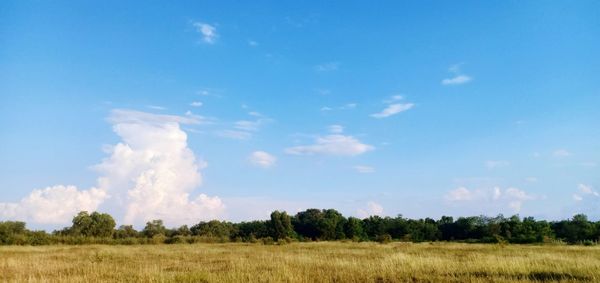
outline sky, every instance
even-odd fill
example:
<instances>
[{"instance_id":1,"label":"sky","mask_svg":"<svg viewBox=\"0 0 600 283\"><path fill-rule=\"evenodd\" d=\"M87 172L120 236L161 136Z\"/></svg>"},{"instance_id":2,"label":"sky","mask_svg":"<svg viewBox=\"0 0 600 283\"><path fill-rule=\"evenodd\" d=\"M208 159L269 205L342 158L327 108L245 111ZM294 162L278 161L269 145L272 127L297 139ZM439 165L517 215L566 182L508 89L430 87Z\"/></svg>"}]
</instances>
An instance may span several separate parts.
<instances>
[{"instance_id":1,"label":"sky","mask_svg":"<svg viewBox=\"0 0 600 283\"><path fill-rule=\"evenodd\" d=\"M267 218L273 209L294 213L309 208L334 208L348 216L367 217L371 215L420 217L514 214L552 220L565 219L579 212L600 220L600 3L596 1L385 1L187 1L142 2L132 1L8 1L0 2L0 220L22 220L32 227L51 229L69 225L73 215L82 210L108 212L121 224L143 225L147 220L162 219L171 226L213 219L240 221Z\"/></svg>"}]
</instances>

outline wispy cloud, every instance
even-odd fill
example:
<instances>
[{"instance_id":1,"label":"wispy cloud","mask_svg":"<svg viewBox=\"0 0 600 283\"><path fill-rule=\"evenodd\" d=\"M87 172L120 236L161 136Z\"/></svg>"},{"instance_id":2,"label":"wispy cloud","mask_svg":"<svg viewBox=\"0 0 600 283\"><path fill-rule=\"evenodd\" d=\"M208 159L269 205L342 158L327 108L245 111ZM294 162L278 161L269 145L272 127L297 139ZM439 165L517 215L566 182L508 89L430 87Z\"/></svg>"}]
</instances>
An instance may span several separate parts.
<instances>
[{"instance_id":1,"label":"wispy cloud","mask_svg":"<svg viewBox=\"0 0 600 283\"><path fill-rule=\"evenodd\" d=\"M565 149L558 149L554 151L553 154L554 157L561 158L568 157L572 155L571 152L570 152Z\"/></svg>"},{"instance_id":2,"label":"wispy cloud","mask_svg":"<svg viewBox=\"0 0 600 283\"><path fill-rule=\"evenodd\" d=\"M446 78L441 81L442 85L458 85L467 83L471 81L473 77L467 76L469 75L462 74L461 69L462 64L455 64L449 68L449 72L453 74L455 76L448 78Z\"/></svg>"},{"instance_id":3,"label":"wispy cloud","mask_svg":"<svg viewBox=\"0 0 600 283\"><path fill-rule=\"evenodd\" d=\"M343 133L344 129L344 127L340 125L330 125L328 128L329 132L335 134L339 134Z\"/></svg>"},{"instance_id":4,"label":"wispy cloud","mask_svg":"<svg viewBox=\"0 0 600 283\"><path fill-rule=\"evenodd\" d=\"M203 41L209 44L214 44L219 36L218 34L215 26L206 23L198 22L194 22L193 25L196 29L196 31L200 33L202 36Z\"/></svg>"},{"instance_id":5,"label":"wispy cloud","mask_svg":"<svg viewBox=\"0 0 600 283\"><path fill-rule=\"evenodd\" d=\"M380 112L376 113L370 115L371 117L381 119L409 110L414 107L414 103L397 103L395 104L391 104L389 105Z\"/></svg>"},{"instance_id":6,"label":"wispy cloud","mask_svg":"<svg viewBox=\"0 0 600 283\"><path fill-rule=\"evenodd\" d=\"M251 138L252 134L248 132L244 131L232 130L222 130L215 133L220 137L233 139L240 140L247 140Z\"/></svg>"},{"instance_id":7,"label":"wispy cloud","mask_svg":"<svg viewBox=\"0 0 600 283\"><path fill-rule=\"evenodd\" d=\"M255 165L260 167L267 168L274 166L277 160L278 159L274 156L264 151L255 151L251 153L251 154L248 158L251 163Z\"/></svg>"},{"instance_id":8,"label":"wispy cloud","mask_svg":"<svg viewBox=\"0 0 600 283\"><path fill-rule=\"evenodd\" d=\"M326 136L318 137L314 143L316 144L290 147L285 150L286 153L296 155L313 155L318 154L340 156L353 156L365 153L374 149L374 147L370 145L362 143L357 139L351 136L336 134L332 134Z\"/></svg>"},{"instance_id":9,"label":"wispy cloud","mask_svg":"<svg viewBox=\"0 0 600 283\"><path fill-rule=\"evenodd\" d=\"M147 105L146 107L150 109L157 110L165 110L166 108L161 106L153 105Z\"/></svg>"},{"instance_id":10,"label":"wispy cloud","mask_svg":"<svg viewBox=\"0 0 600 283\"><path fill-rule=\"evenodd\" d=\"M489 160L485 162L485 167L487 167L489 169L494 169L498 168L505 167L509 166L511 164L507 161L501 160Z\"/></svg>"},{"instance_id":11,"label":"wispy cloud","mask_svg":"<svg viewBox=\"0 0 600 283\"><path fill-rule=\"evenodd\" d=\"M191 102L190 105L190 106L195 107L200 107L204 104L202 102L198 101L193 101L195 102Z\"/></svg>"},{"instance_id":12,"label":"wispy cloud","mask_svg":"<svg viewBox=\"0 0 600 283\"><path fill-rule=\"evenodd\" d=\"M359 165L352 167L356 170L355 171L362 174L373 173L375 172L375 168L374 168L370 166L360 165Z\"/></svg>"},{"instance_id":13,"label":"wispy cloud","mask_svg":"<svg viewBox=\"0 0 600 283\"><path fill-rule=\"evenodd\" d=\"M258 42L253 40L249 40L248 43L248 45L252 47L256 47L260 45L259 44Z\"/></svg>"},{"instance_id":14,"label":"wispy cloud","mask_svg":"<svg viewBox=\"0 0 600 283\"><path fill-rule=\"evenodd\" d=\"M338 107L333 108L331 107L325 106L320 109L321 111L325 111L342 110L352 110L357 108L358 104L353 102L351 103L347 103Z\"/></svg>"},{"instance_id":15,"label":"wispy cloud","mask_svg":"<svg viewBox=\"0 0 600 283\"><path fill-rule=\"evenodd\" d=\"M340 63L338 62L325 62L327 63L320 64L315 66L315 70L319 72L329 72L336 71L339 69Z\"/></svg>"}]
</instances>

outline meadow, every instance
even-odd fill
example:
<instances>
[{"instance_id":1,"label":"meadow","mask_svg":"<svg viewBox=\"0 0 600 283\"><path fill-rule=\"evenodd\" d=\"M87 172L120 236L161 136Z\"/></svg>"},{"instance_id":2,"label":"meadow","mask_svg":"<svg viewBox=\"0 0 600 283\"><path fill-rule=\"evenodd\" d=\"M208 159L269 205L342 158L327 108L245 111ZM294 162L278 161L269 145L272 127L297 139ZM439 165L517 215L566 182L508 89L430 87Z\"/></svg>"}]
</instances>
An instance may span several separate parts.
<instances>
[{"instance_id":1,"label":"meadow","mask_svg":"<svg viewBox=\"0 0 600 283\"><path fill-rule=\"evenodd\" d=\"M245 243L150 245L117 246L105 245L4 246L0 247L0 281L7 282L180 282L600 282L600 246L545 245L520 245L445 243L441 242L427 243L396 242L385 244L370 242L295 242L282 245L269 245Z\"/></svg>"}]
</instances>

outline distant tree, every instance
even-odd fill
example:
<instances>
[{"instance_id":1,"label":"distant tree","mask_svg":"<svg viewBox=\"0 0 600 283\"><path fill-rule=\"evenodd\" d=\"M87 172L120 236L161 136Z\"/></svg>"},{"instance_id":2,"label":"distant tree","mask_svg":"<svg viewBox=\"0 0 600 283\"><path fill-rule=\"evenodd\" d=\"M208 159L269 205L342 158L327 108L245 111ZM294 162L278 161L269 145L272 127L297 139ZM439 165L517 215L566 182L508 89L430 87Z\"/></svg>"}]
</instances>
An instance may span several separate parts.
<instances>
[{"instance_id":1,"label":"distant tree","mask_svg":"<svg viewBox=\"0 0 600 283\"><path fill-rule=\"evenodd\" d=\"M149 238L152 238L157 235L165 235L167 234L167 230L164 225L162 220L153 220L151 221L146 223L146 225L142 232L143 235Z\"/></svg>"},{"instance_id":2,"label":"distant tree","mask_svg":"<svg viewBox=\"0 0 600 283\"><path fill-rule=\"evenodd\" d=\"M122 225L115 231L114 236L114 238L120 239L127 238L134 238L139 236L139 232L134 229L132 225Z\"/></svg>"},{"instance_id":3,"label":"distant tree","mask_svg":"<svg viewBox=\"0 0 600 283\"><path fill-rule=\"evenodd\" d=\"M294 232L291 222L290 216L285 212L273 211L270 216L270 220L268 224L270 235L275 241L293 236Z\"/></svg>"},{"instance_id":4,"label":"distant tree","mask_svg":"<svg viewBox=\"0 0 600 283\"><path fill-rule=\"evenodd\" d=\"M72 223L73 223L69 231L73 235L80 235L88 237L111 237L117 222L108 214L95 212L89 215L87 211L82 211L73 218Z\"/></svg>"},{"instance_id":5,"label":"distant tree","mask_svg":"<svg viewBox=\"0 0 600 283\"><path fill-rule=\"evenodd\" d=\"M292 223L296 232L303 237L308 239L317 240L321 235L321 230L319 226L320 221L323 217L323 212L318 209L309 209L297 213L292 220Z\"/></svg>"},{"instance_id":6,"label":"distant tree","mask_svg":"<svg viewBox=\"0 0 600 283\"><path fill-rule=\"evenodd\" d=\"M346 237L350 239L360 240L364 240L368 237L367 236L363 228L363 224L362 220L359 219L354 217L349 217L346 222L344 226L344 232Z\"/></svg>"},{"instance_id":7,"label":"distant tree","mask_svg":"<svg viewBox=\"0 0 600 283\"><path fill-rule=\"evenodd\" d=\"M190 228L192 234L196 236L203 236L224 239L230 239L235 233L235 228L232 223L227 222L223 222L216 220L212 220L208 222L201 222L195 225Z\"/></svg>"},{"instance_id":8,"label":"distant tree","mask_svg":"<svg viewBox=\"0 0 600 283\"><path fill-rule=\"evenodd\" d=\"M24 235L27 231L25 222L13 221L7 221L3 222L0 222L0 245L4 245L23 244L24 242Z\"/></svg>"}]
</instances>

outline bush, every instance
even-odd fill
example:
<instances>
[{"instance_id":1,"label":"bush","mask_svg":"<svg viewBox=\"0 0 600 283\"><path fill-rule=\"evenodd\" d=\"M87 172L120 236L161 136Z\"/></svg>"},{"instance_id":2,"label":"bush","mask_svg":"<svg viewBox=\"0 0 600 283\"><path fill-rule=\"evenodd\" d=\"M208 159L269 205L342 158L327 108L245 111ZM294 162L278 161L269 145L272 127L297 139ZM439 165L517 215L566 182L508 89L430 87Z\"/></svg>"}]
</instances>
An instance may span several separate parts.
<instances>
[{"instance_id":1,"label":"bush","mask_svg":"<svg viewBox=\"0 0 600 283\"><path fill-rule=\"evenodd\" d=\"M383 244L391 243L392 239L391 235L387 234L382 234L384 235L378 235L375 240L380 243Z\"/></svg>"}]
</instances>

